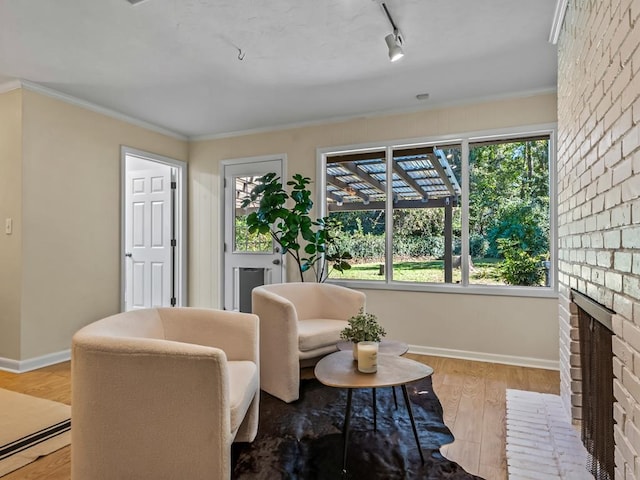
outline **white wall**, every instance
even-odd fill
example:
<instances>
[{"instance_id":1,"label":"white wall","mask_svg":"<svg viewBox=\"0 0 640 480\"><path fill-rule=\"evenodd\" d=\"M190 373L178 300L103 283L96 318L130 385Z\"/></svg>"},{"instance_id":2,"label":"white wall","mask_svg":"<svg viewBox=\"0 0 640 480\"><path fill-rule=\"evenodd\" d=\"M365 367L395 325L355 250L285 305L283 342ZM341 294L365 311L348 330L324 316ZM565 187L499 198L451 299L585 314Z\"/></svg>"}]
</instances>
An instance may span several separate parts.
<instances>
[{"instance_id":1,"label":"white wall","mask_svg":"<svg viewBox=\"0 0 640 480\"><path fill-rule=\"evenodd\" d=\"M22 159L23 223L22 234L23 242L20 359L29 359L70 348L71 335L81 327L104 316L119 312L120 305L120 149L122 145L186 161L188 152L187 142L142 128L23 88L23 146Z\"/></svg>"},{"instance_id":2,"label":"white wall","mask_svg":"<svg viewBox=\"0 0 640 480\"><path fill-rule=\"evenodd\" d=\"M288 175L297 173L316 178L316 148L410 138L451 135L477 131L556 122L556 94L542 95L424 111L410 114L370 117L335 123L190 143L190 304L195 306L218 307L222 304L219 297L221 273L220 191L220 161L228 159L285 153L288 159ZM499 356L506 361L510 359L532 364L555 365L558 355L557 298L542 299L454 294L367 290L369 311L377 313L392 336L424 349L435 348L442 353L459 351L474 352L477 358Z\"/></svg>"},{"instance_id":3,"label":"white wall","mask_svg":"<svg viewBox=\"0 0 640 480\"><path fill-rule=\"evenodd\" d=\"M20 354L20 314L21 280L22 239L21 231L22 219L21 159L22 153L22 97L21 90L17 89L0 95L0 290L0 357L18 358ZM9 217L13 222L13 233L9 235L5 234L5 221Z\"/></svg>"}]
</instances>

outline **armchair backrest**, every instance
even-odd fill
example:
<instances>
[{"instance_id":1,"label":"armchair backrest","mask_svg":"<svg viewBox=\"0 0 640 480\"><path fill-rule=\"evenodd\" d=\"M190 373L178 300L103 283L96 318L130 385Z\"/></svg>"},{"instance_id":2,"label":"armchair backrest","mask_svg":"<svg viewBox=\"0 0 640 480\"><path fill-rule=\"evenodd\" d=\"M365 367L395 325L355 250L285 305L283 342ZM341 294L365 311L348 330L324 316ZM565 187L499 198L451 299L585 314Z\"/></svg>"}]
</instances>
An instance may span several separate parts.
<instances>
[{"instance_id":1,"label":"armchair backrest","mask_svg":"<svg viewBox=\"0 0 640 480\"><path fill-rule=\"evenodd\" d=\"M257 288L271 292L284 298L291 302L294 306L299 320L303 320L315 318L340 319L345 320L358 313L360 308L364 308L366 296L361 292L345 287L324 283L302 282L286 283L266 285Z\"/></svg>"},{"instance_id":2,"label":"armchair backrest","mask_svg":"<svg viewBox=\"0 0 640 480\"><path fill-rule=\"evenodd\" d=\"M162 322L166 340L177 341L197 344L223 349L229 361L240 360L251 360L258 365L259 359L259 332L257 316L251 314L228 311L192 308L185 309L171 308L159 308L158 313ZM201 320L214 316L216 322L205 322Z\"/></svg>"},{"instance_id":3,"label":"armchair backrest","mask_svg":"<svg viewBox=\"0 0 640 480\"><path fill-rule=\"evenodd\" d=\"M92 337L121 337L136 338L159 339L165 339L164 327L157 309L142 309L116 314L92 323L82 330L83 334Z\"/></svg>"}]
</instances>

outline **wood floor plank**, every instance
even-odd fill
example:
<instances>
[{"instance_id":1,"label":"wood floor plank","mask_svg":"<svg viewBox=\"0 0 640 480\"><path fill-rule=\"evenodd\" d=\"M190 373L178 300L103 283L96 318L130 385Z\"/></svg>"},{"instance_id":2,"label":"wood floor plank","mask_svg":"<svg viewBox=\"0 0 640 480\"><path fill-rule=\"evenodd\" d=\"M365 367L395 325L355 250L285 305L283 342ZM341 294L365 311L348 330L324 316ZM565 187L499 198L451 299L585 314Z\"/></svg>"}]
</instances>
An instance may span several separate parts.
<instances>
[{"instance_id":1,"label":"wood floor plank","mask_svg":"<svg viewBox=\"0 0 640 480\"><path fill-rule=\"evenodd\" d=\"M506 406L505 389L495 385L495 383L487 382L482 426L481 429L482 433L480 455L480 463L488 467L493 467L497 469L506 468Z\"/></svg>"},{"instance_id":2,"label":"wood floor plank","mask_svg":"<svg viewBox=\"0 0 640 480\"><path fill-rule=\"evenodd\" d=\"M446 425L451 426L455 424L456 417L458 410L461 392L463 387L460 385L441 385L437 388L434 387L434 391L440 400L443 408L443 418Z\"/></svg>"},{"instance_id":3,"label":"wood floor plank","mask_svg":"<svg viewBox=\"0 0 640 480\"><path fill-rule=\"evenodd\" d=\"M482 438L482 430L484 410L483 406L485 394L484 387L484 382L483 384L470 386L467 384L463 385L455 421L454 425L450 427L456 439L479 444Z\"/></svg>"},{"instance_id":4,"label":"wood floor plank","mask_svg":"<svg viewBox=\"0 0 640 480\"><path fill-rule=\"evenodd\" d=\"M476 475L478 475L479 471L480 443L476 442L471 442L463 440L456 440L454 443L449 445L444 456L450 460L454 461L464 468L469 473Z\"/></svg>"},{"instance_id":5,"label":"wood floor plank","mask_svg":"<svg viewBox=\"0 0 640 480\"><path fill-rule=\"evenodd\" d=\"M505 463L504 468L497 468L492 466L488 466L481 463L479 468L478 475L483 478L489 480L508 480L508 474Z\"/></svg>"}]
</instances>

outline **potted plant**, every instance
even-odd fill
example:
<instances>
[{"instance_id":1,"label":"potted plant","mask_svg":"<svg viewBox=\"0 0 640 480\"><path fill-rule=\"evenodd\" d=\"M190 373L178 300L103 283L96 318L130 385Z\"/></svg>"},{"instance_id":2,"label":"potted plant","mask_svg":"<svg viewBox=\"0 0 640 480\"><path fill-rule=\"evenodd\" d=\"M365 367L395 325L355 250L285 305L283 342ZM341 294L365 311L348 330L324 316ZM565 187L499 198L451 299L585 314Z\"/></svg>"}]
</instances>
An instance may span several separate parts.
<instances>
[{"instance_id":1,"label":"potted plant","mask_svg":"<svg viewBox=\"0 0 640 480\"><path fill-rule=\"evenodd\" d=\"M279 177L274 173L268 173L259 179L247 198L242 202L242 207L246 208L255 202L259 202L258 209L247 216L247 224L249 233L269 234L280 245L283 254L289 254L294 260L298 269L301 281L305 280L305 272L312 271L316 281L322 282L327 279L331 269L341 272L351 268L348 262L352 257L349 253L338 250L334 233L339 227L339 222L326 216L312 221L309 213L313 205L310 191L307 187L311 182L310 178L295 174L287 184L291 189L290 193L285 191Z\"/></svg>"},{"instance_id":2,"label":"potted plant","mask_svg":"<svg viewBox=\"0 0 640 480\"><path fill-rule=\"evenodd\" d=\"M348 326L343 329L340 334L340 338L352 342L354 346L353 352L355 360L357 358L357 344L364 341L373 342L380 342L385 335L386 337L386 332L382 326L378 323L377 316L371 313L367 313L361 308L357 314L348 319Z\"/></svg>"}]
</instances>

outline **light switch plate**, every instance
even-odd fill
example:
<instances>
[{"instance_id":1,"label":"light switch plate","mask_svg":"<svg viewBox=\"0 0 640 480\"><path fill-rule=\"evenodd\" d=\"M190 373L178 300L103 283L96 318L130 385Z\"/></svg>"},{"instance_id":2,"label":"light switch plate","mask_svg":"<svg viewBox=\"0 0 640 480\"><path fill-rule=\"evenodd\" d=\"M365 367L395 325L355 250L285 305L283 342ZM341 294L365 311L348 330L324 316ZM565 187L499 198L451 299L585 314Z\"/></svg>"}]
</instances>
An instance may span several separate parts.
<instances>
[{"instance_id":1,"label":"light switch plate","mask_svg":"<svg viewBox=\"0 0 640 480\"><path fill-rule=\"evenodd\" d=\"M5 233L8 235L12 234L12 219L10 218L6 218L5 223Z\"/></svg>"}]
</instances>

